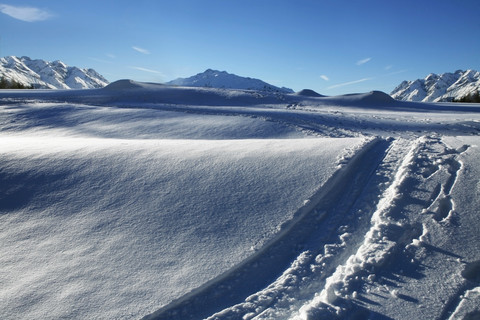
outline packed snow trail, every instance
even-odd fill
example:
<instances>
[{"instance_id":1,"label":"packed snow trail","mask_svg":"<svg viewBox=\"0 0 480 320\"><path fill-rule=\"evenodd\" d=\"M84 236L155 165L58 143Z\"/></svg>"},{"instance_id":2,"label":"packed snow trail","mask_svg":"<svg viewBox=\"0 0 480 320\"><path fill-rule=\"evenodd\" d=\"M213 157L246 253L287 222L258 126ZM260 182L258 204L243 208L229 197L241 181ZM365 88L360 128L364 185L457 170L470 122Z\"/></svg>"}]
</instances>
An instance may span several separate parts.
<instances>
[{"instance_id":1,"label":"packed snow trail","mask_svg":"<svg viewBox=\"0 0 480 320\"><path fill-rule=\"evenodd\" d=\"M371 227L365 235L363 243L343 264L338 265L334 273L327 279L325 287L309 302L303 305L295 319L329 319L334 318L349 319L357 317L390 317L396 320L398 309L402 308L402 314L414 318L447 319L457 305L460 297L475 290L473 286L457 275L452 277L452 270L461 270L464 263L461 257L452 252L436 247L445 240L455 218L455 201L450 197L463 164L456 158L468 149L467 144L455 149L447 147L440 139L433 137L422 137L416 141L398 169L392 182L382 196L372 217ZM429 274L429 269L421 269L422 264L435 264L435 272L443 275L447 290L443 289L432 298L432 287L437 283L432 283L429 277L420 276L421 272ZM386 297L390 299L388 305L384 305ZM470 272L477 277L478 270ZM468 273L462 272L464 279Z\"/></svg>"},{"instance_id":2,"label":"packed snow trail","mask_svg":"<svg viewBox=\"0 0 480 320\"><path fill-rule=\"evenodd\" d=\"M402 226L397 223L389 219L388 214L393 203L400 193L399 188L405 179L408 171L408 166L412 164L415 152L418 147L417 141L402 160L389 187L385 190L371 218L372 223L370 228L364 236L363 243L358 247L357 252L349 257L344 264L338 265L335 271L330 277L326 279L325 286L321 292L315 295L311 302L302 307L298 319L309 319L316 318L320 315L324 318L333 308L337 314L331 314L331 317L341 315L337 313L342 310L336 307L335 302L354 291L349 289L350 283L356 280L354 276L367 269L382 265L387 256L398 242L394 240L385 239L391 229ZM357 297L357 294L351 294Z\"/></svg>"}]
</instances>

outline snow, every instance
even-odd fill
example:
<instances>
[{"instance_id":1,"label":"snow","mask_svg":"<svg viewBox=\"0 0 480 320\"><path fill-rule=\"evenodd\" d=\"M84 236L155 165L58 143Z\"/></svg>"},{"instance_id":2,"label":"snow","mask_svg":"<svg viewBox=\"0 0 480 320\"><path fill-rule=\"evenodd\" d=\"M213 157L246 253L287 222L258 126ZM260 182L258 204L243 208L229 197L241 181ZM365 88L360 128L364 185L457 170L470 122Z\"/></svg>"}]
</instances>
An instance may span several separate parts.
<instances>
[{"instance_id":1,"label":"snow","mask_svg":"<svg viewBox=\"0 0 480 320\"><path fill-rule=\"evenodd\" d=\"M399 102L380 92L329 97L248 90L181 87L122 80L98 90L0 90L0 293L2 319L30 318L161 319L406 319L458 319L479 317L480 239L478 213L480 206L480 105Z\"/></svg>"},{"instance_id":2,"label":"snow","mask_svg":"<svg viewBox=\"0 0 480 320\"><path fill-rule=\"evenodd\" d=\"M303 89L295 94L302 96L317 97L321 97L323 96L313 90L309 89Z\"/></svg>"},{"instance_id":3,"label":"snow","mask_svg":"<svg viewBox=\"0 0 480 320\"><path fill-rule=\"evenodd\" d=\"M28 87L32 85L36 88L51 89L80 89L101 88L107 85L108 81L102 76L92 69L82 69L75 67L70 67L58 60L51 62L39 59L32 60L30 57L22 57L8 56L0 59L0 75L11 81L16 81Z\"/></svg>"},{"instance_id":4,"label":"snow","mask_svg":"<svg viewBox=\"0 0 480 320\"><path fill-rule=\"evenodd\" d=\"M398 100L409 101L436 102L447 101L452 101L452 98L459 99L464 97L470 94L474 94L480 90L480 72L472 70L458 70L454 73L434 74L430 74L423 79L419 79L412 81L404 81L391 92L391 96Z\"/></svg>"},{"instance_id":5,"label":"snow","mask_svg":"<svg viewBox=\"0 0 480 320\"><path fill-rule=\"evenodd\" d=\"M238 89L251 90L266 91L288 93L293 93L293 90L285 87L280 88L267 83L261 80L248 77L243 77L228 73L225 71L220 71L208 69L206 71L188 78L179 78L165 83L168 85L174 85L196 87L205 87L229 89Z\"/></svg>"}]
</instances>

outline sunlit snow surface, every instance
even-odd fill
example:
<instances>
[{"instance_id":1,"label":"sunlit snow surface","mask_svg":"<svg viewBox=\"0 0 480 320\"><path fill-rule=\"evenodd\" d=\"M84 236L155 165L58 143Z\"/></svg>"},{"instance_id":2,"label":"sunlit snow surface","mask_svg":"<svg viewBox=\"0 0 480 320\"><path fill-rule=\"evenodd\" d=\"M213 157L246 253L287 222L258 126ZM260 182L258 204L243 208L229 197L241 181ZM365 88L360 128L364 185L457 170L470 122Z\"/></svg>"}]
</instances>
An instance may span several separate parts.
<instances>
[{"instance_id":1,"label":"sunlit snow surface","mask_svg":"<svg viewBox=\"0 0 480 320\"><path fill-rule=\"evenodd\" d=\"M0 318L5 319L205 319L460 319L479 316L480 294L480 151L480 105L408 103L395 101L380 92L336 97L319 97L251 91L172 87L123 80L104 89L75 91L0 91Z\"/></svg>"}]
</instances>

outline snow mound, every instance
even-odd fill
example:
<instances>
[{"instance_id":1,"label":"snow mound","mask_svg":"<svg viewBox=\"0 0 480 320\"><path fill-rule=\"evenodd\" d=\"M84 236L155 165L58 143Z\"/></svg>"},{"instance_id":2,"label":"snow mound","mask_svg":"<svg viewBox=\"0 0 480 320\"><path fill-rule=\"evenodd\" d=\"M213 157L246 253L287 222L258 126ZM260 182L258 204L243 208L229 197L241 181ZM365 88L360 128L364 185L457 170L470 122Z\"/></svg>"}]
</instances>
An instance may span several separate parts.
<instances>
[{"instance_id":1,"label":"snow mound","mask_svg":"<svg viewBox=\"0 0 480 320\"><path fill-rule=\"evenodd\" d=\"M287 99L287 95L279 94L275 92L260 91L241 89L227 89L204 87L179 86L175 85L143 82L137 82L132 80L124 79L115 82L105 87L102 93L98 95L98 99L112 99L122 104L126 102L129 104L134 103L139 100L139 92L141 92L141 102L183 105L212 106L246 106L257 105L263 103L276 103L283 102ZM110 96L104 92L114 92Z\"/></svg>"},{"instance_id":2,"label":"snow mound","mask_svg":"<svg viewBox=\"0 0 480 320\"><path fill-rule=\"evenodd\" d=\"M348 94L337 96L325 97L321 99L329 102L340 105L360 106L365 107L376 107L374 108L381 107L392 106L397 101L387 94L381 91L373 91L365 93L356 93Z\"/></svg>"},{"instance_id":3,"label":"snow mound","mask_svg":"<svg viewBox=\"0 0 480 320\"><path fill-rule=\"evenodd\" d=\"M367 93L361 94L358 95L359 101L366 103L375 104L379 104L390 103L395 101L391 96L381 91L372 91Z\"/></svg>"},{"instance_id":4,"label":"snow mound","mask_svg":"<svg viewBox=\"0 0 480 320\"><path fill-rule=\"evenodd\" d=\"M296 95L310 97L322 97L324 96L320 94L313 90L309 89L304 89L296 93Z\"/></svg>"},{"instance_id":5,"label":"snow mound","mask_svg":"<svg viewBox=\"0 0 480 320\"><path fill-rule=\"evenodd\" d=\"M124 90L142 88L142 84L133 80L127 79L122 79L111 83L105 87L104 88L104 89L111 90Z\"/></svg>"}]
</instances>

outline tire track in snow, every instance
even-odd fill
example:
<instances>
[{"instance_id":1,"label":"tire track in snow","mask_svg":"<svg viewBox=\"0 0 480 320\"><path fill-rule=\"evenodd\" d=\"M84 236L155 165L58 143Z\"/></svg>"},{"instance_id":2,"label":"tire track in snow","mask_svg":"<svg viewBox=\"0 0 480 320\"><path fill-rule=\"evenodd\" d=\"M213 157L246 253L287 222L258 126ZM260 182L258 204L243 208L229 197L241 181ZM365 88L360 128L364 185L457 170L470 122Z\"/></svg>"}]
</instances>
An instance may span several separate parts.
<instances>
[{"instance_id":1,"label":"tire track in snow","mask_svg":"<svg viewBox=\"0 0 480 320\"><path fill-rule=\"evenodd\" d=\"M329 232L327 238L336 238L344 216L348 214L355 203L361 196L363 189L382 161L391 144L391 140L376 138L369 142L351 158L347 164L336 172L332 176L298 211L292 220L283 225L279 234L255 254L241 264L186 295L172 302L166 306L151 314L144 317L144 319L199 319L207 317L224 309L220 314L214 315L212 319L241 319L253 309L257 315L270 304L283 294L282 290L271 290L266 294L255 295L270 284L276 285L279 280L281 288L288 288L288 282L292 280L293 274L288 272L300 260L312 254L305 253L304 247L310 243L312 234ZM234 306L241 302L247 300L242 306ZM249 302L258 297L262 301Z\"/></svg>"}]
</instances>

